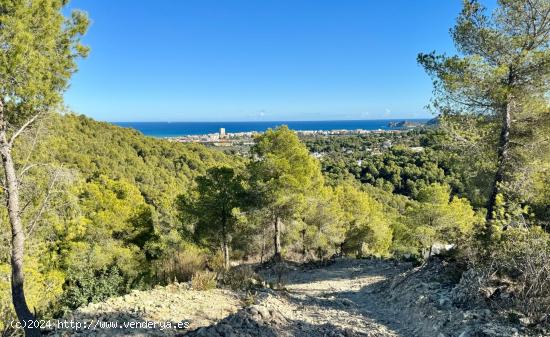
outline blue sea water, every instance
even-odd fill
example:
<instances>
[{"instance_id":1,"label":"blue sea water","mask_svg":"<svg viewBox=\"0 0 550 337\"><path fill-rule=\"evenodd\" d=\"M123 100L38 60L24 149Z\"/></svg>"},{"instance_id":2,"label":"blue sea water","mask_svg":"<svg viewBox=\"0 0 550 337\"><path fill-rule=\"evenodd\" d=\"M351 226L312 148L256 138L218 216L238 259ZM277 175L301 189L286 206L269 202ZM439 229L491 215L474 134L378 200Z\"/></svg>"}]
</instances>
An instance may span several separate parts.
<instances>
[{"instance_id":1,"label":"blue sea water","mask_svg":"<svg viewBox=\"0 0 550 337\"><path fill-rule=\"evenodd\" d=\"M282 125L287 125L290 129L297 130L354 130L358 129L369 130L390 130L395 129L388 126L390 122L408 121L422 123L426 122L429 119L386 119L384 120L340 120L318 121L261 121L239 122L115 122L113 124L123 127L136 129L147 136L158 137L170 137L216 133L218 132L220 128L225 128L227 133L245 132L256 131L260 132Z\"/></svg>"}]
</instances>

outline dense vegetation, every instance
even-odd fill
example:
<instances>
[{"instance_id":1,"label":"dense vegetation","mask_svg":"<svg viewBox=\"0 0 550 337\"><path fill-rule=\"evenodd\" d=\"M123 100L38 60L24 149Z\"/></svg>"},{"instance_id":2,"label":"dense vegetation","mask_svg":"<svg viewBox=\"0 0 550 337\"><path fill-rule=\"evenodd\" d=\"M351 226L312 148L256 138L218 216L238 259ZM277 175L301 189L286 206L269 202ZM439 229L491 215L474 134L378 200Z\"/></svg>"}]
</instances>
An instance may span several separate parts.
<instances>
[{"instance_id":1,"label":"dense vegetation","mask_svg":"<svg viewBox=\"0 0 550 337\"><path fill-rule=\"evenodd\" d=\"M414 198L418 196L419 190L433 183L447 184L451 186L454 193L461 194L465 192L465 187L454 157L450 152L442 149L441 139L443 136L440 131L429 128L399 133L387 134L372 134L341 137L342 136L332 136L320 138L306 138L305 142L309 149L320 157L323 171L334 183L351 176L364 183L370 184L391 192Z\"/></svg>"},{"instance_id":2,"label":"dense vegetation","mask_svg":"<svg viewBox=\"0 0 550 337\"><path fill-rule=\"evenodd\" d=\"M178 280L190 280L194 274L206 268L221 272L229 267L230 259L266 259L276 253L278 243L280 258L305 259L326 258L336 253L350 256L421 257L428 253L435 243L465 247L483 227L482 209L474 207L449 184L448 175L442 174L435 179L419 184L415 193L402 193L393 185L374 183L343 174L336 178L314 158L294 133L285 127L269 131L258 138L249 158L228 155L201 145L174 143L145 137L135 131L97 122L85 117L70 114L65 116L53 115L41 122L35 133L29 133L21 139L15 155L18 162L28 161L42 164L27 171L23 180L29 219L40 215L33 224L26 261L29 284L28 296L30 305L44 314L49 315L141 287ZM399 144L363 158L364 166L385 168L383 158L396 158L391 163L404 172L411 164L423 162L407 160L431 151L443 153L439 145L423 143L425 150L416 153ZM2 312L10 316L8 248L9 237L4 229L0 251L3 295ZM326 152L322 162L341 155L341 151ZM420 134L400 137L412 146ZM438 130L420 133L422 140Z\"/></svg>"},{"instance_id":3,"label":"dense vegetation","mask_svg":"<svg viewBox=\"0 0 550 337\"><path fill-rule=\"evenodd\" d=\"M344 179L337 184L325 182L320 165L294 133L285 127L269 131L257 139L250 158L232 157L200 145L174 143L145 137L135 131L97 122L85 117L70 114L65 116L53 115L42 121L35 131L21 138L15 154L18 164L27 161L42 164L27 171L22 179L26 205L25 218L35 218L27 246L28 297L30 305L45 314L53 314L133 289L177 280L190 280L194 273L205 268L220 270L229 266L229 259L256 258L264 259L278 252L284 258L324 258L336 253L360 256L421 255L436 240L456 243L466 239L480 219L466 200L451 196L451 190L441 184L429 184L419 189L418 201L382 190L372 185L363 186L352 179ZM3 229L1 251L2 290L8 295L9 232ZM7 296L3 296L2 311L7 315L11 311Z\"/></svg>"},{"instance_id":4,"label":"dense vegetation","mask_svg":"<svg viewBox=\"0 0 550 337\"><path fill-rule=\"evenodd\" d=\"M57 310L67 307L71 308L123 292L130 288L165 281L164 276L170 267L174 252L181 251L185 243L179 232L178 216L174 210L175 197L193 186L195 177L205 172L207 168L231 161L222 153L192 144L183 145L145 137L133 130L124 129L76 115L53 115L41 122L34 132L21 139L15 152L17 163L29 162L41 164L31 168L23 175L22 184L25 207L24 217L32 224L29 231L32 235L27 245L28 253L26 258L31 290L27 297L32 307L44 311L50 304ZM0 257L2 300L0 306L3 316L11 311L9 296L9 248L10 237L6 221L2 221ZM7 216L2 208L2 217ZM239 158L232 158L233 164Z\"/></svg>"}]
</instances>

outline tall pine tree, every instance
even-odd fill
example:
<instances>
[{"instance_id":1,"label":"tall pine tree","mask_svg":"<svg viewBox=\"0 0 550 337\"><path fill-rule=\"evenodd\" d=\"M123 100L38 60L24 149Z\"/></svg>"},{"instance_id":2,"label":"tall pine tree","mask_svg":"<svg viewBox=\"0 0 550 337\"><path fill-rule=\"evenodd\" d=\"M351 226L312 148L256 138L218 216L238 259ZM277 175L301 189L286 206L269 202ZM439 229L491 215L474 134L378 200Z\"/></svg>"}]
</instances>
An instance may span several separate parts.
<instances>
[{"instance_id":1,"label":"tall pine tree","mask_svg":"<svg viewBox=\"0 0 550 337\"><path fill-rule=\"evenodd\" d=\"M443 121L460 120L465 125L472 120L478 120L488 127L487 137L478 137L479 142L492 144L494 162L493 177L487 192L487 230L489 235L495 220L498 195L508 198L514 193L505 193L519 188L509 188L521 180L521 170L544 146L548 146L548 138L550 109L547 94L550 89L550 2L546 0L499 0L497 9L488 17L478 0L465 0L462 11L451 33L460 55L452 56L429 54L419 54L418 61L434 79L435 91L435 106L444 116Z\"/></svg>"},{"instance_id":2,"label":"tall pine tree","mask_svg":"<svg viewBox=\"0 0 550 337\"><path fill-rule=\"evenodd\" d=\"M25 300L23 265L26 226L21 219L20 194L20 172L29 168L17 168L12 156L12 149L19 135L26 131L39 117L58 107L62 100L62 95L72 74L76 69L76 58L85 56L88 50L78 42L89 26L87 16L81 12L75 11L69 19L64 16L62 10L68 1L62 0L46 0L8 1L0 2L0 81L0 153L4 175L3 183L4 191L3 195L7 206L12 233L11 265L12 269L11 283L13 304L19 320L29 321L35 319ZM40 336L40 331L35 327L27 325L24 332L28 336Z\"/></svg>"}]
</instances>

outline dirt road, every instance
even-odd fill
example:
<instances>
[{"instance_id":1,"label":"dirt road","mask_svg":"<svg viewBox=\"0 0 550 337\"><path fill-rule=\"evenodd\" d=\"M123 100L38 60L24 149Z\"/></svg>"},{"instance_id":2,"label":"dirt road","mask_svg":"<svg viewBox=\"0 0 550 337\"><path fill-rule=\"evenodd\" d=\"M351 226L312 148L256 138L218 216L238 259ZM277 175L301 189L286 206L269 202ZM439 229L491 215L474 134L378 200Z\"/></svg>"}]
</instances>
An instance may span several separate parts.
<instances>
[{"instance_id":1,"label":"dirt road","mask_svg":"<svg viewBox=\"0 0 550 337\"><path fill-rule=\"evenodd\" d=\"M438 263L428 268L412 268L409 264L375 260L337 259L325 265L300 265L284 264L261 270L262 277L273 283L281 282L280 290L261 289L252 297L226 290L194 291L184 284L160 287L150 291L135 291L128 295L111 299L103 303L92 304L73 313L70 318L75 320L118 321L141 321L171 322L174 326L179 322L189 322L184 329L141 329L122 327L107 329L58 330L51 334L59 336L158 336L267 337L320 337L324 336L353 337L491 337L528 336L521 328L495 322L491 312L485 309L464 310L453 306L449 298L451 289L447 287Z\"/></svg>"}]
</instances>

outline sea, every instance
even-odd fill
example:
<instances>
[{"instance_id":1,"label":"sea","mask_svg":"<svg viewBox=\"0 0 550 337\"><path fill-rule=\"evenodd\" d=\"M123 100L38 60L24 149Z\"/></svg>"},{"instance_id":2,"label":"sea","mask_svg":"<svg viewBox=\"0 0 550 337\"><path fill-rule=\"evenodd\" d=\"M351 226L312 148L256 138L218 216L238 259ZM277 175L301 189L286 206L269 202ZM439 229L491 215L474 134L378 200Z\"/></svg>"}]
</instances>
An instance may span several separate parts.
<instances>
[{"instance_id":1,"label":"sea","mask_svg":"<svg viewBox=\"0 0 550 337\"><path fill-rule=\"evenodd\" d=\"M226 122L115 122L114 124L122 127L135 129L147 136L163 138L164 137L171 137L209 134L219 132L220 128L225 128L226 133L251 132L253 131L262 132L270 128L274 128L281 125L287 125L290 129L298 131L337 130L354 130L358 129L367 130L387 130L400 129L390 127L390 122L399 122L404 121L420 123L425 123L429 119L382 119L378 120L338 120L316 121L266 121Z\"/></svg>"}]
</instances>

